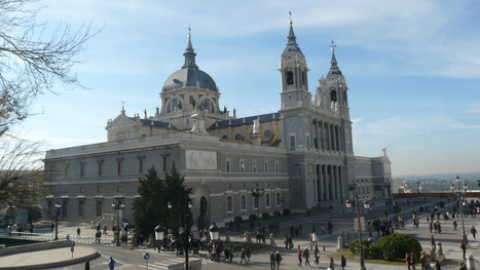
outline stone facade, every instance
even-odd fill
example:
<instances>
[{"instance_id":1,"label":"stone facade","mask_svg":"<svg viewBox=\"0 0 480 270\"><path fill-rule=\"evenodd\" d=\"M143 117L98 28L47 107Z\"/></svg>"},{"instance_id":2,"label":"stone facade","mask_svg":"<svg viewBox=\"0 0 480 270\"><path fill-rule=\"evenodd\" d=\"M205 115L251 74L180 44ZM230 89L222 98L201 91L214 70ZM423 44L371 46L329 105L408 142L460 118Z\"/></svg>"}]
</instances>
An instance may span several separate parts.
<instances>
[{"instance_id":1,"label":"stone facade","mask_svg":"<svg viewBox=\"0 0 480 270\"><path fill-rule=\"evenodd\" d=\"M352 127L349 114L347 84L339 68L333 51L330 71L327 76L320 79L314 97L308 90L308 69L305 56L300 51L291 23L287 46L281 57L281 109L277 112L240 118L225 108L221 110L219 100L220 92L212 78L197 67L190 35L185 53L185 64L167 79L161 93L162 105L153 116L143 115L127 116L124 107L116 118L107 122L108 141L103 143L48 151L45 158L45 186L50 193L44 201L45 216L51 215L54 204L62 204L61 219L74 223L115 223L117 214L111 205L112 201L122 201L126 207L119 213L121 219L129 223L133 222L132 202L137 195L138 179L144 175L150 167L154 166L162 178L174 162L185 179L187 187L192 188L193 213L196 224L225 223L237 216L247 219L250 214L267 212L271 214L287 208L296 211L304 211L316 206L325 207L354 198L350 187L355 186L360 197L369 200L391 198L390 185L391 177L390 162L384 149L382 156L373 158L353 156ZM265 191L257 204L251 192L257 186Z\"/></svg>"}]
</instances>

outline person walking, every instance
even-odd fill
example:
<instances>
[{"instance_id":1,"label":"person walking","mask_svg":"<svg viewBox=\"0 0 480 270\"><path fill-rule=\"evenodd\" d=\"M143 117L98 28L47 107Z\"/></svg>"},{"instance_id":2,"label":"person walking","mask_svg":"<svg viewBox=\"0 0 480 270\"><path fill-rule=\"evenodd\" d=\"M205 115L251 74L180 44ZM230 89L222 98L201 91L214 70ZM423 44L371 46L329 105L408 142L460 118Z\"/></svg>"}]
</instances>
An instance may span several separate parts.
<instances>
[{"instance_id":1,"label":"person walking","mask_svg":"<svg viewBox=\"0 0 480 270\"><path fill-rule=\"evenodd\" d=\"M411 265L411 257L410 253L407 252L406 254L406 258L405 259L406 265L408 270L412 270Z\"/></svg>"},{"instance_id":2,"label":"person walking","mask_svg":"<svg viewBox=\"0 0 480 270\"><path fill-rule=\"evenodd\" d=\"M463 258L465 261L466 257L466 244L464 240L462 240L460 246L461 249L463 253Z\"/></svg>"},{"instance_id":3,"label":"person walking","mask_svg":"<svg viewBox=\"0 0 480 270\"><path fill-rule=\"evenodd\" d=\"M427 262L427 258L425 252L423 251L421 251L420 261L422 269L423 270L428 270Z\"/></svg>"},{"instance_id":4,"label":"person walking","mask_svg":"<svg viewBox=\"0 0 480 270\"><path fill-rule=\"evenodd\" d=\"M80 237L81 231L81 230L78 226L77 231L77 237Z\"/></svg>"},{"instance_id":5,"label":"person walking","mask_svg":"<svg viewBox=\"0 0 480 270\"><path fill-rule=\"evenodd\" d=\"M276 269L279 270L280 263L283 259L283 258L279 252L280 251L276 251L275 258L276 265Z\"/></svg>"},{"instance_id":6,"label":"person walking","mask_svg":"<svg viewBox=\"0 0 480 270\"><path fill-rule=\"evenodd\" d=\"M344 270L345 270L345 269L347 262L345 257L344 256L343 254L341 257L341 269Z\"/></svg>"},{"instance_id":7,"label":"person walking","mask_svg":"<svg viewBox=\"0 0 480 270\"><path fill-rule=\"evenodd\" d=\"M252 255L250 246L247 245L246 250L247 262L250 263L250 259L251 255Z\"/></svg>"},{"instance_id":8,"label":"person walking","mask_svg":"<svg viewBox=\"0 0 480 270\"><path fill-rule=\"evenodd\" d=\"M334 270L334 260L332 256L330 257L329 270Z\"/></svg>"},{"instance_id":9,"label":"person walking","mask_svg":"<svg viewBox=\"0 0 480 270\"><path fill-rule=\"evenodd\" d=\"M474 226L472 226L471 231L472 234L474 239L476 239L476 234L477 232Z\"/></svg>"},{"instance_id":10,"label":"person walking","mask_svg":"<svg viewBox=\"0 0 480 270\"><path fill-rule=\"evenodd\" d=\"M310 266L309 257L309 249L310 248L306 247L303 252L303 255L305 259L305 266L308 266L306 265Z\"/></svg>"},{"instance_id":11,"label":"person walking","mask_svg":"<svg viewBox=\"0 0 480 270\"><path fill-rule=\"evenodd\" d=\"M415 256L413 252L410 253L411 266L413 270L417 269L416 268L416 261Z\"/></svg>"},{"instance_id":12,"label":"person walking","mask_svg":"<svg viewBox=\"0 0 480 270\"><path fill-rule=\"evenodd\" d=\"M115 261L111 256L110 259L108 263L109 267L110 270L114 270L116 262Z\"/></svg>"},{"instance_id":13,"label":"person walking","mask_svg":"<svg viewBox=\"0 0 480 270\"><path fill-rule=\"evenodd\" d=\"M247 265L248 263L248 262L246 258L246 248L242 248L241 253L241 258L240 263L241 265L244 260Z\"/></svg>"},{"instance_id":14,"label":"person walking","mask_svg":"<svg viewBox=\"0 0 480 270\"><path fill-rule=\"evenodd\" d=\"M270 255L270 268L271 270L275 270L276 266L275 255L276 254L272 251Z\"/></svg>"},{"instance_id":15,"label":"person walking","mask_svg":"<svg viewBox=\"0 0 480 270\"><path fill-rule=\"evenodd\" d=\"M318 245L315 245L314 253L315 259L315 264L319 265L320 251L318 247Z\"/></svg>"},{"instance_id":16,"label":"person walking","mask_svg":"<svg viewBox=\"0 0 480 270\"><path fill-rule=\"evenodd\" d=\"M300 247L299 245L297 250L297 254L298 262L299 260L298 266L302 266L302 252L300 248Z\"/></svg>"},{"instance_id":17,"label":"person walking","mask_svg":"<svg viewBox=\"0 0 480 270\"><path fill-rule=\"evenodd\" d=\"M456 232L457 228L457 222L455 218L454 217L453 222L454 229Z\"/></svg>"}]
</instances>

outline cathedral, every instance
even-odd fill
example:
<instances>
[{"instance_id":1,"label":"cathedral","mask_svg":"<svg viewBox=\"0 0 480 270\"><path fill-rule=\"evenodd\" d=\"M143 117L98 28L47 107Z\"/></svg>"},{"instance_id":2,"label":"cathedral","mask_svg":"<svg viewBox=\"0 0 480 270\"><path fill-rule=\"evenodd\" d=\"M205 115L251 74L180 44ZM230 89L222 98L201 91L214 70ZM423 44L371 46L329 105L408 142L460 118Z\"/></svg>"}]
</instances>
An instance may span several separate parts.
<instances>
[{"instance_id":1,"label":"cathedral","mask_svg":"<svg viewBox=\"0 0 480 270\"><path fill-rule=\"evenodd\" d=\"M117 213L124 222L133 223L132 202L137 195L138 179L144 176L148 168L154 166L162 178L174 162L188 187L192 189L193 214L196 227L203 228L214 222L224 224L239 216L246 220L252 214L267 212L271 215L284 209L300 212L316 207L340 206L357 195L362 200L378 200L391 198L391 165L385 148L379 157L356 157L353 152L352 127L349 111L347 83L338 65L333 47L330 68L326 77L321 77L314 93L308 90L308 68L306 58L297 43L292 23L290 22L288 42L281 56L280 72L281 106L276 112L239 118L220 104L220 92L213 78L197 66L196 55L190 34L184 56L184 64L167 78L161 90L161 107L152 115L127 115L124 106L117 117L107 122L107 142L47 151L45 159L45 186L49 192L43 203L44 217L52 217L56 205L60 206L61 220L73 223L104 223L115 220L117 212L112 206L112 202L125 206Z\"/></svg>"}]
</instances>

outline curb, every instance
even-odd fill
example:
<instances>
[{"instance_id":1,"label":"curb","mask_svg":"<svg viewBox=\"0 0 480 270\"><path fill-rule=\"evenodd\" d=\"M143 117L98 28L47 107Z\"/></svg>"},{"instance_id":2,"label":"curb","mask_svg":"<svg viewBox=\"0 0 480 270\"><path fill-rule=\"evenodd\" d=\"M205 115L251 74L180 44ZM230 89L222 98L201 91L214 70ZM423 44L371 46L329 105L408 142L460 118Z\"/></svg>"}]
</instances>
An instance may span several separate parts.
<instances>
[{"instance_id":1,"label":"curb","mask_svg":"<svg viewBox=\"0 0 480 270\"><path fill-rule=\"evenodd\" d=\"M95 253L82 257L69 260L62 261L51 263L35 265L30 265L14 267L0 267L0 270L21 270L40 269L55 268L60 267L67 266L84 262L95 259L101 256L96 250Z\"/></svg>"}]
</instances>

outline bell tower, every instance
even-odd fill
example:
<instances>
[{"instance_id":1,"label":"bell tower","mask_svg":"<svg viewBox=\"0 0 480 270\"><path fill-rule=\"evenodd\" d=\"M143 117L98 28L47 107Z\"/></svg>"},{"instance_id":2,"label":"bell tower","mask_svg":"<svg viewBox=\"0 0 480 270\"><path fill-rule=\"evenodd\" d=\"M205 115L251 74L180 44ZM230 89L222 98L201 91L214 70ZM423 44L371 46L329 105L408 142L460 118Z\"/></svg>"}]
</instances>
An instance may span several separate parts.
<instances>
[{"instance_id":1,"label":"bell tower","mask_svg":"<svg viewBox=\"0 0 480 270\"><path fill-rule=\"evenodd\" d=\"M290 20L290 28L287 45L281 57L281 66L279 70L281 73L282 86L281 99L281 111L298 108L308 108L311 103L311 95L308 89L308 78L307 74L309 70L307 66L305 57L297 44L292 24L292 20Z\"/></svg>"}]
</instances>

